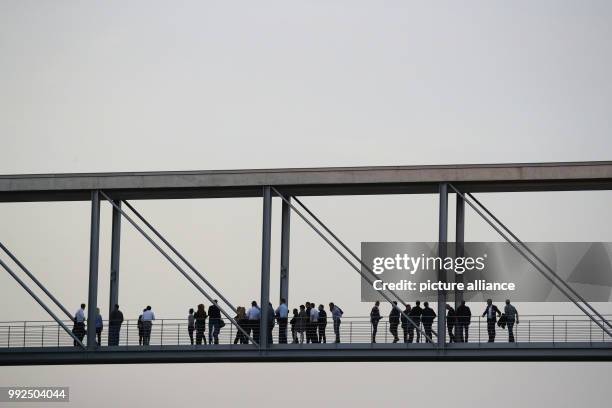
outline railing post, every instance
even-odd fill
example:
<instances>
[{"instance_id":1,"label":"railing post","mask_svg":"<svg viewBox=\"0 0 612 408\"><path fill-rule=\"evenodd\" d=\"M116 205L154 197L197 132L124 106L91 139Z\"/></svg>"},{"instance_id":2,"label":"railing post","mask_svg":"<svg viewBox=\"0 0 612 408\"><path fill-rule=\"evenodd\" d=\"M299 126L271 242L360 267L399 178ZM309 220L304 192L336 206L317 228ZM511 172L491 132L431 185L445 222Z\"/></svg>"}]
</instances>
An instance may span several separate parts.
<instances>
[{"instance_id":1,"label":"railing post","mask_svg":"<svg viewBox=\"0 0 612 408\"><path fill-rule=\"evenodd\" d=\"M163 345L163 337L164 325L164 321L162 318L161 323L161 330L160 345Z\"/></svg>"},{"instance_id":2,"label":"railing post","mask_svg":"<svg viewBox=\"0 0 612 408\"><path fill-rule=\"evenodd\" d=\"M88 286L87 339L86 347L90 349L97 347L97 343L95 327L98 289L98 272L100 223L100 199L98 190L91 190L91 214L90 237L89 277Z\"/></svg>"},{"instance_id":3,"label":"railing post","mask_svg":"<svg viewBox=\"0 0 612 408\"><path fill-rule=\"evenodd\" d=\"M448 183L439 183L439 228L438 251L438 255L441 259L445 259L447 255L447 249L448 209ZM443 349L446 345L446 309L447 295L446 290L438 290L437 319L437 346ZM441 283L446 281L446 270L442 264L438 272L438 279Z\"/></svg>"}]
</instances>

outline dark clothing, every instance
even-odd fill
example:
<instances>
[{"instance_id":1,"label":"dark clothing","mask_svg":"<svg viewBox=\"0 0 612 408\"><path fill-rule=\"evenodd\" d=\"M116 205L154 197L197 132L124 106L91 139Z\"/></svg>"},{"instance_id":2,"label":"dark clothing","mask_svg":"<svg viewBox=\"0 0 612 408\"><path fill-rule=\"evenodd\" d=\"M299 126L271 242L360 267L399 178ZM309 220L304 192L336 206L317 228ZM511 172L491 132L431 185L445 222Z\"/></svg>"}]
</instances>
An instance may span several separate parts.
<instances>
[{"instance_id":1,"label":"dark clothing","mask_svg":"<svg viewBox=\"0 0 612 408\"><path fill-rule=\"evenodd\" d=\"M297 332L297 322L299 318L297 315L294 315L289 322L291 327L292 342L293 344L297 344L298 343Z\"/></svg>"},{"instance_id":2,"label":"dark clothing","mask_svg":"<svg viewBox=\"0 0 612 408\"><path fill-rule=\"evenodd\" d=\"M378 307L374 306L371 311L370 315L372 327L372 343L376 343L376 336L379 322L381 319L380 311Z\"/></svg>"},{"instance_id":3,"label":"dark clothing","mask_svg":"<svg viewBox=\"0 0 612 408\"><path fill-rule=\"evenodd\" d=\"M457 342L468 342L469 327L471 320L471 311L469 307L464 305L460 305L456 311L456 325L455 338Z\"/></svg>"},{"instance_id":4,"label":"dark clothing","mask_svg":"<svg viewBox=\"0 0 612 408\"><path fill-rule=\"evenodd\" d=\"M234 344L248 344L248 337L238 328L241 328L246 331L248 331L246 329L248 325L248 319L244 318L239 319L237 315L234 319L238 325L235 338L234 340Z\"/></svg>"},{"instance_id":5,"label":"dark clothing","mask_svg":"<svg viewBox=\"0 0 612 408\"><path fill-rule=\"evenodd\" d=\"M120 329L124 319L122 312L119 310L115 310L110 313L109 319L109 323L108 346L115 346L119 345Z\"/></svg>"},{"instance_id":6,"label":"dark clothing","mask_svg":"<svg viewBox=\"0 0 612 408\"><path fill-rule=\"evenodd\" d=\"M487 322L488 342L494 342L496 334L496 327L497 315L502 315L498 308L494 305L487 305L483 314L482 313L482 317L487 317ZM490 307L492 310L492 318L489 318L489 311Z\"/></svg>"},{"instance_id":7,"label":"dark clothing","mask_svg":"<svg viewBox=\"0 0 612 408\"><path fill-rule=\"evenodd\" d=\"M454 309L450 308L447 313L447 329L449 338L449 342L456 342L456 336L454 332L454 329L456 325L456 313Z\"/></svg>"},{"instance_id":8,"label":"dark clothing","mask_svg":"<svg viewBox=\"0 0 612 408\"><path fill-rule=\"evenodd\" d=\"M200 311L196 311L194 315L195 322L196 338L196 345L201 345L202 343L206 344L206 338L204 334L205 330L206 319L208 316L205 310Z\"/></svg>"},{"instance_id":9,"label":"dark clothing","mask_svg":"<svg viewBox=\"0 0 612 408\"><path fill-rule=\"evenodd\" d=\"M341 320L339 319L333 319L333 326L335 337L335 343L340 343L340 328Z\"/></svg>"},{"instance_id":10,"label":"dark clothing","mask_svg":"<svg viewBox=\"0 0 612 408\"><path fill-rule=\"evenodd\" d=\"M421 321L421 317L423 310L420 306L416 306L411 309L409 315L410 319L414 322L414 327L409 327L409 343L413 343L413 333L415 329L417 335L416 342L420 344L421 336L421 332L420 327Z\"/></svg>"},{"instance_id":11,"label":"dark clothing","mask_svg":"<svg viewBox=\"0 0 612 408\"><path fill-rule=\"evenodd\" d=\"M217 344L219 343L218 339L218 335L221 327L221 313L219 307L214 303L208 308L209 326L209 344Z\"/></svg>"},{"instance_id":12,"label":"dark clothing","mask_svg":"<svg viewBox=\"0 0 612 408\"><path fill-rule=\"evenodd\" d=\"M72 331L74 335L78 338L78 340L82 342L86 333L85 326L84 322L76 322L75 320ZM78 346L78 342L74 341L74 346Z\"/></svg>"},{"instance_id":13,"label":"dark clothing","mask_svg":"<svg viewBox=\"0 0 612 408\"><path fill-rule=\"evenodd\" d=\"M96 330L96 334L97 342L98 346L101 346L101 336L103 328L101 327L97 327Z\"/></svg>"},{"instance_id":14,"label":"dark clothing","mask_svg":"<svg viewBox=\"0 0 612 408\"><path fill-rule=\"evenodd\" d=\"M431 343L432 335L432 326L433 322L437 315L431 308L427 307L422 310L421 318L425 333L427 337L425 341Z\"/></svg>"},{"instance_id":15,"label":"dark clothing","mask_svg":"<svg viewBox=\"0 0 612 408\"><path fill-rule=\"evenodd\" d=\"M286 318L278 318L277 320L279 327L279 344L286 344L287 342L287 329L288 319Z\"/></svg>"},{"instance_id":16,"label":"dark clothing","mask_svg":"<svg viewBox=\"0 0 612 408\"><path fill-rule=\"evenodd\" d=\"M143 345L144 339L144 330L142 316L141 314L138 318L137 325L139 336L139 345Z\"/></svg>"},{"instance_id":17,"label":"dark clothing","mask_svg":"<svg viewBox=\"0 0 612 408\"><path fill-rule=\"evenodd\" d=\"M325 311L326 310L319 310L318 327L318 341L321 343L326 343L326 333L325 333L327 322L327 315Z\"/></svg>"},{"instance_id":18,"label":"dark clothing","mask_svg":"<svg viewBox=\"0 0 612 408\"><path fill-rule=\"evenodd\" d=\"M398 333L398 329L400 318L400 310L395 306L393 306L391 311L389 315L389 324L390 328L389 329L391 333L393 336L393 343L395 343L399 341Z\"/></svg>"},{"instance_id":19,"label":"dark clothing","mask_svg":"<svg viewBox=\"0 0 612 408\"><path fill-rule=\"evenodd\" d=\"M408 318L408 313L409 315L410 310L404 310L400 317L401 321L401 325L403 332L403 339L404 343L408 343L408 335L410 326L412 326Z\"/></svg>"}]
</instances>

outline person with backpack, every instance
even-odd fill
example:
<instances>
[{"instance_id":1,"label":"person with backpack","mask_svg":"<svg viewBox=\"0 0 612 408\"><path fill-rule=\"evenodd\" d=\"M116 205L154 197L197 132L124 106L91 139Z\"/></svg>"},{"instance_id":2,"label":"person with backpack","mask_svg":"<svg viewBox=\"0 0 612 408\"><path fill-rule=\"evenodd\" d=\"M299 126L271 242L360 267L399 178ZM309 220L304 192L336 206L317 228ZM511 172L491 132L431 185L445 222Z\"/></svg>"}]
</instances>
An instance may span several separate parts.
<instances>
[{"instance_id":1,"label":"person with backpack","mask_svg":"<svg viewBox=\"0 0 612 408\"><path fill-rule=\"evenodd\" d=\"M329 304L329 308L332 315L333 322L333 326L335 337L335 343L340 343L340 330L341 320L343 313L342 309L334 304L335 303L331 302Z\"/></svg>"}]
</instances>

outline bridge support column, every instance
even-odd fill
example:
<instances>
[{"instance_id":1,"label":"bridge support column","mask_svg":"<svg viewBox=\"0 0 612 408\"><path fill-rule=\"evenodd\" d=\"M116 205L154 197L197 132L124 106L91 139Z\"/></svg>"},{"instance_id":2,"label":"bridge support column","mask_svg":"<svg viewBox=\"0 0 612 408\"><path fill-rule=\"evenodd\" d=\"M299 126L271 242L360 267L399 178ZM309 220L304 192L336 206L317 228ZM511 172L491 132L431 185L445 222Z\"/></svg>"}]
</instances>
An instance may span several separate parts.
<instances>
[{"instance_id":1,"label":"bridge support column","mask_svg":"<svg viewBox=\"0 0 612 408\"><path fill-rule=\"evenodd\" d=\"M465 213L465 201L458 193L456 196L456 227L455 250L455 256L458 258L464 256L464 235ZM455 289L455 311L463 299L463 291ZM454 274L455 282L458 283L463 283L464 279L462 274Z\"/></svg>"},{"instance_id":2,"label":"bridge support column","mask_svg":"<svg viewBox=\"0 0 612 408\"><path fill-rule=\"evenodd\" d=\"M447 255L447 238L448 216L448 187L447 183L440 183L439 188L439 231L438 254L441 259L444 259ZM438 290L438 307L437 316L438 322L437 329L438 339L437 337L439 347L445 347L446 341L446 291L442 290ZM438 279L445 282L446 276L443 265L438 271Z\"/></svg>"},{"instance_id":3,"label":"bridge support column","mask_svg":"<svg viewBox=\"0 0 612 408\"><path fill-rule=\"evenodd\" d=\"M280 275L280 299L285 299L289 306L289 266L290 244L290 221L291 209L288 203L292 199L288 196L284 196L288 202L283 201L282 206L281 244Z\"/></svg>"},{"instance_id":4,"label":"bridge support column","mask_svg":"<svg viewBox=\"0 0 612 408\"><path fill-rule=\"evenodd\" d=\"M111 258L110 267L110 285L109 308L108 316L110 319L110 314L114 309L114 305L119 303L119 279L120 257L121 222L121 214L117 208L113 207L112 218ZM121 205L121 200L114 200L114 202L120 209Z\"/></svg>"},{"instance_id":5,"label":"bridge support column","mask_svg":"<svg viewBox=\"0 0 612 408\"><path fill-rule=\"evenodd\" d=\"M261 288L260 305L261 309L260 328L260 348L268 348L268 337L268 315L269 311L270 265L271 241L271 228L272 206L271 190L269 186L263 187L263 214L262 237L262 250L261 273Z\"/></svg>"},{"instance_id":6,"label":"bridge support column","mask_svg":"<svg viewBox=\"0 0 612 408\"><path fill-rule=\"evenodd\" d=\"M100 199L98 190L92 190L91 195L91 218L90 241L89 285L88 293L87 314L87 348L95 348L97 344L96 340L95 323L96 317L98 282L99 237L100 209Z\"/></svg>"}]
</instances>

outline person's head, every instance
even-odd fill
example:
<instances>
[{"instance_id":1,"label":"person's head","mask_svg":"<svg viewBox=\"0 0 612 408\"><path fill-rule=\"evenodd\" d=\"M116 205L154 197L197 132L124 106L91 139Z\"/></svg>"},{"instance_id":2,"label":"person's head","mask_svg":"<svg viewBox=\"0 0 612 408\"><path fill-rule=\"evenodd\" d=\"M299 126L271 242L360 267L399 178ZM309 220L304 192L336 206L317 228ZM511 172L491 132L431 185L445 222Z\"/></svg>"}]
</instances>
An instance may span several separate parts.
<instances>
[{"instance_id":1,"label":"person's head","mask_svg":"<svg viewBox=\"0 0 612 408\"><path fill-rule=\"evenodd\" d=\"M281 298L280 303L282 304L286 304L286 299L285 298Z\"/></svg>"},{"instance_id":2,"label":"person's head","mask_svg":"<svg viewBox=\"0 0 612 408\"><path fill-rule=\"evenodd\" d=\"M119 305L117 304L115 304L114 308L116 309L114 310L119 310Z\"/></svg>"},{"instance_id":3,"label":"person's head","mask_svg":"<svg viewBox=\"0 0 612 408\"><path fill-rule=\"evenodd\" d=\"M423 305L424 305L425 308L428 308L429 305L427 301L425 301Z\"/></svg>"},{"instance_id":4,"label":"person's head","mask_svg":"<svg viewBox=\"0 0 612 408\"><path fill-rule=\"evenodd\" d=\"M219 302L218 301L217 299L214 299L213 302L215 305Z\"/></svg>"},{"instance_id":5,"label":"person's head","mask_svg":"<svg viewBox=\"0 0 612 408\"><path fill-rule=\"evenodd\" d=\"M397 306L397 301L392 301L392 304L395 306Z\"/></svg>"},{"instance_id":6,"label":"person's head","mask_svg":"<svg viewBox=\"0 0 612 408\"><path fill-rule=\"evenodd\" d=\"M379 307L380 303L379 301L376 301L375 304L376 307Z\"/></svg>"},{"instance_id":7,"label":"person's head","mask_svg":"<svg viewBox=\"0 0 612 408\"><path fill-rule=\"evenodd\" d=\"M293 309L293 313L294 317L296 315L298 315L298 309L296 308Z\"/></svg>"},{"instance_id":8,"label":"person's head","mask_svg":"<svg viewBox=\"0 0 612 408\"><path fill-rule=\"evenodd\" d=\"M451 310L452 309L450 305L447 304L445 307L446 307L446 310Z\"/></svg>"},{"instance_id":9,"label":"person's head","mask_svg":"<svg viewBox=\"0 0 612 408\"><path fill-rule=\"evenodd\" d=\"M151 306L147 306L146 309L147 310L151 311L149 310L151 310Z\"/></svg>"},{"instance_id":10,"label":"person's head","mask_svg":"<svg viewBox=\"0 0 612 408\"><path fill-rule=\"evenodd\" d=\"M462 300L461 302L461 306L465 306L466 303L465 300Z\"/></svg>"},{"instance_id":11,"label":"person's head","mask_svg":"<svg viewBox=\"0 0 612 408\"><path fill-rule=\"evenodd\" d=\"M306 308L310 308L311 306L310 302L305 302L305 304Z\"/></svg>"},{"instance_id":12,"label":"person's head","mask_svg":"<svg viewBox=\"0 0 612 408\"><path fill-rule=\"evenodd\" d=\"M81 309L85 309L86 308L86 304L84 303L83 302L80 306Z\"/></svg>"},{"instance_id":13,"label":"person's head","mask_svg":"<svg viewBox=\"0 0 612 408\"><path fill-rule=\"evenodd\" d=\"M508 299L506 299L505 303L508 305L510 305L510 300Z\"/></svg>"},{"instance_id":14,"label":"person's head","mask_svg":"<svg viewBox=\"0 0 612 408\"><path fill-rule=\"evenodd\" d=\"M420 306L420 302L418 299L415 303L416 306Z\"/></svg>"},{"instance_id":15,"label":"person's head","mask_svg":"<svg viewBox=\"0 0 612 408\"><path fill-rule=\"evenodd\" d=\"M305 305L301 305L299 306L300 310L305 310Z\"/></svg>"},{"instance_id":16,"label":"person's head","mask_svg":"<svg viewBox=\"0 0 612 408\"><path fill-rule=\"evenodd\" d=\"M492 299L487 299L487 305L491 305L492 303Z\"/></svg>"},{"instance_id":17,"label":"person's head","mask_svg":"<svg viewBox=\"0 0 612 408\"><path fill-rule=\"evenodd\" d=\"M189 314L193 314L194 313L194 309L192 308L189 309Z\"/></svg>"},{"instance_id":18,"label":"person's head","mask_svg":"<svg viewBox=\"0 0 612 408\"><path fill-rule=\"evenodd\" d=\"M198 312L203 312L205 311L205 307L204 304L200 304L197 306Z\"/></svg>"},{"instance_id":19,"label":"person's head","mask_svg":"<svg viewBox=\"0 0 612 408\"><path fill-rule=\"evenodd\" d=\"M319 310L322 311L324 310L324 305L322 304L321 303L318 307Z\"/></svg>"},{"instance_id":20,"label":"person's head","mask_svg":"<svg viewBox=\"0 0 612 408\"><path fill-rule=\"evenodd\" d=\"M96 312L99 316L100 312L100 309L98 308L96 308Z\"/></svg>"},{"instance_id":21,"label":"person's head","mask_svg":"<svg viewBox=\"0 0 612 408\"><path fill-rule=\"evenodd\" d=\"M252 301L251 305L254 307L257 307L257 302L256 301Z\"/></svg>"},{"instance_id":22,"label":"person's head","mask_svg":"<svg viewBox=\"0 0 612 408\"><path fill-rule=\"evenodd\" d=\"M329 309L332 310L333 310L335 306L333 302L330 302L329 305Z\"/></svg>"},{"instance_id":23,"label":"person's head","mask_svg":"<svg viewBox=\"0 0 612 408\"><path fill-rule=\"evenodd\" d=\"M406 303L405 306L405 310L408 311L412 308L411 307L410 304Z\"/></svg>"}]
</instances>

